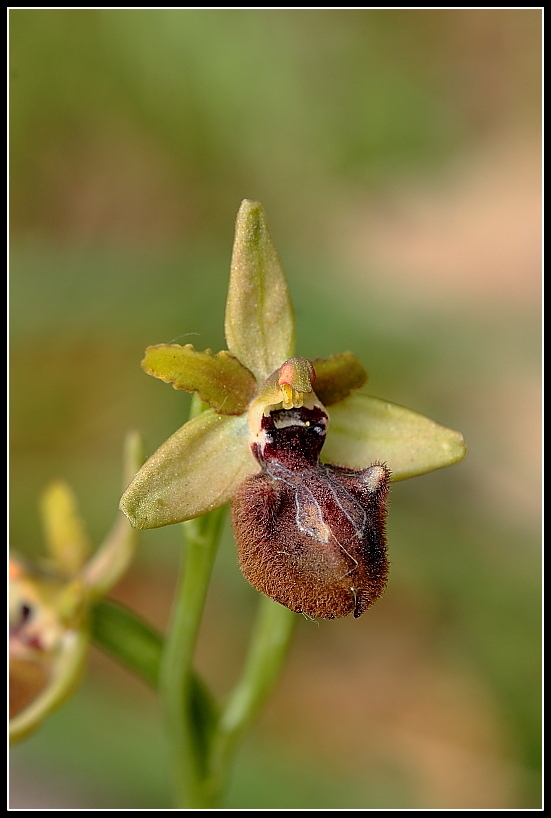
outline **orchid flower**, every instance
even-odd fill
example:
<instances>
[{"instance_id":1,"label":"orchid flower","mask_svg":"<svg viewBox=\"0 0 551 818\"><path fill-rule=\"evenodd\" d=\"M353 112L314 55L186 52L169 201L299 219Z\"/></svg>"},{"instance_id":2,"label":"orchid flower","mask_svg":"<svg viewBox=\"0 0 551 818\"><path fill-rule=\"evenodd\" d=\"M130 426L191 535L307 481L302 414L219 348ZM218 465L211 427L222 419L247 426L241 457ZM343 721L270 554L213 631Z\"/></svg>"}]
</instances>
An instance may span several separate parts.
<instances>
[{"instance_id":1,"label":"orchid flower","mask_svg":"<svg viewBox=\"0 0 551 818\"><path fill-rule=\"evenodd\" d=\"M226 352L197 351L192 345L162 344L148 347L141 365L145 372L188 392L195 392L208 407L183 425L148 459L127 488L119 505L134 527L148 529L180 522L202 515L231 501L242 571L255 587L288 607L312 616L341 616L353 611L358 616L381 593L386 577L384 534L385 503L389 480L400 480L459 462L466 454L462 435L402 406L360 392L368 377L357 358L350 351L310 361L294 354L295 325L286 280L261 204L244 199L238 212L225 317ZM365 550L376 549L379 568L361 579ZM319 440L306 459L287 456L312 438L314 428ZM287 537L291 542L282 563L273 556L286 550L277 546ZM286 510L276 521L283 499L283 485L287 485ZM270 577L283 576L283 591ZM261 508L250 511L261 492ZM295 592L300 577L307 590ZM314 573L317 581L307 586ZM257 479L268 474L268 482ZM279 441L275 451L274 433Z\"/></svg>"},{"instance_id":2,"label":"orchid flower","mask_svg":"<svg viewBox=\"0 0 551 818\"><path fill-rule=\"evenodd\" d=\"M148 347L142 365L144 371L180 389L195 393L211 407L183 425L146 462L122 496L121 508L136 528L154 528L197 517L228 502L246 476L261 471L250 450L251 437L258 433L259 412L278 405L288 408L316 399L327 408L329 427L322 457L323 461L358 469L378 460L386 462L395 482L459 462L466 454L462 435L402 406L354 391L364 385L368 376L354 355L347 353L313 361L315 383L303 359L293 359L295 330L292 309L284 274L269 231L264 211L260 203L244 200L238 213L224 328L229 351L196 351L192 345L162 344Z\"/></svg>"}]
</instances>

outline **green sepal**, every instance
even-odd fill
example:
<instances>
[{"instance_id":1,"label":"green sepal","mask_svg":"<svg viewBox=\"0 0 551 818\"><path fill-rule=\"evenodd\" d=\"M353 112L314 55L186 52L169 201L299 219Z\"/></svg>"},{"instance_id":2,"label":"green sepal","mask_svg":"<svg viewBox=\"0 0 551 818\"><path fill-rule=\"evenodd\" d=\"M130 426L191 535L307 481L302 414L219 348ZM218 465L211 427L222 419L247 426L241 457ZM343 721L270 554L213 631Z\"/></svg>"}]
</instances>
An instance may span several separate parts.
<instances>
[{"instance_id":1,"label":"green sepal","mask_svg":"<svg viewBox=\"0 0 551 818\"><path fill-rule=\"evenodd\" d=\"M318 358L312 361L316 375L314 386L314 391L324 406L329 406L342 400L348 396L352 390L360 389L367 382L368 376L356 356L349 352L332 355L327 359Z\"/></svg>"},{"instance_id":2,"label":"green sepal","mask_svg":"<svg viewBox=\"0 0 551 818\"><path fill-rule=\"evenodd\" d=\"M168 383L172 383L174 388L196 393L218 413L228 415L238 415L244 412L253 396L256 388L256 381L251 372L238 361L236 357L225 351L213 354L211 350L198 351L190 344L183 346L176 344L162 344L148 347L141 365L145 372Z\"/></svg>"},{"instance_id":3,"label":"green sepal","mask_svg":"<svg viewBox=\"0 0 551 818\"><path fill-rule=\"evenodd\" d=\"M375 462L386 462L394 482L454 464L464 458L467 452L462 435L416 412L381 399L360 394L352 394L343 401L331 407L329 411L329 430L321 458L326 462L358 469L365 468Z\"/></svg>"},{"instance_id":4,"label":"green sepal","mask_svg":"<svg viewBox=\"0 0 551 818\"><path fill-rule=\"evenodd\" d=\"M294 319L285 276L269 230L265 212L260 203L244 199L237 216L229 286L225 317L225 334L229 350L252 372L259 381L263 381L294 353Z\"/></svg>"},{"instance_id":5,"label":"green sepal","mask_svg":"<svg viewBox=\"0 0 551 818\"><path fill-rule=\"evenodd\" d=\"M251 455L248 443L249 431L246 414L240 417L220 415L208 409L186 423L155 451L131 482L122 497L120 507L134 527L142 529L154 528L176 523L202 515L228 502L242 480L260 468Z\"/></svg>"}]
</instances>

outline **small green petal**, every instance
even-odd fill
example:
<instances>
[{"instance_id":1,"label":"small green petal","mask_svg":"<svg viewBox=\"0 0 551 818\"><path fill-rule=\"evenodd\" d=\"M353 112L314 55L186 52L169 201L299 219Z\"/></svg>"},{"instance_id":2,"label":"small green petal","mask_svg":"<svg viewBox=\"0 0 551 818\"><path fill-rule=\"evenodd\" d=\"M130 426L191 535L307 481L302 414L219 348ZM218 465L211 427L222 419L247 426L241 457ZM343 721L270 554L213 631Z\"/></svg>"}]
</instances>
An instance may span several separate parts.
<instances>
[{"instance_id":1,"label":"small green petal","mask_svg":"<svg viewBox=\"0 0 551 818\"><path fill-rule=\"evenodd\" d=\"M244 412L255 391L256 383L254 376L235 357L224 351L214 354L210 350L198 351L190 344L183 346L176 344L162 344L148 347L141 365L145 372L168 383L172 383L174 388L196 393L217 412L227 415L238 415Z\"/></svg>"},{"instance_id":2,"label":"small green petal","mask_svg":"<svg viewBox=\"0 0 551 818\"><path fill-rule=\"evenodd\" d=\"M48 486L41 497L41 509L46 540L49 555L55 562L58 569L63 575L68 577L73 575L81 568L89 553L90 549L83 522L78 514L76 500L70 487L64 481L55 481Z\"/></svg>"},{"instance_id":3,"label":"small green petal","mask_svg":"<svg viewBox=\"0 0 551 818\"><path fill-rule=\"evenodd\" d=\"M244 199L240 207L237 218L225 319L225 333L229 350L262 382L292 354L294 345L294 320L284 272L269 230L265 212L260 203Z\"/></svg>"},{"instance_id":4,"label":"small green petal","mask_svg":"<svg viewBox=\"0 0 551 818\"><path fill-rule=\"evenodd\" d=\"M359 389L367 382L368 376L358 359L350 352L333 355L328 359L317 358L312 362L315 370L316 376L314 387L315 392L324 406L329 406L342 400L349 395L352 390Z\"/></svg>"},{"instance_id":5,"label":"small green petal","mask_svg":"<svg viewBox=\"0 0 551 818\"><path fill-rule=\"evenodd\" d=\"M392 473L392 480L396 481L421 474L456 463L466 456L466 448L461 434L445 427L416 412L380 399L360 394L352 394L343 401L331 407L329 431L322 455L324 461L357 469L364 468L376 461L385 462Z\"/></svg>"},{"instance_id":6,"label":"small green petal","mask_svg":"<svg viewBox=\"0 0 551 818\"><path fill-rule=\"evenodd\" d=\"M246 415L235 417L220 415L209 409L192 419L171 436L146 462L126 490L119 505L134 527L144 529L153 528L176 523L199 516L224 504L229 500L242 480L260 469L249 451L249 432Z\"/></svg>"}]
</instances>

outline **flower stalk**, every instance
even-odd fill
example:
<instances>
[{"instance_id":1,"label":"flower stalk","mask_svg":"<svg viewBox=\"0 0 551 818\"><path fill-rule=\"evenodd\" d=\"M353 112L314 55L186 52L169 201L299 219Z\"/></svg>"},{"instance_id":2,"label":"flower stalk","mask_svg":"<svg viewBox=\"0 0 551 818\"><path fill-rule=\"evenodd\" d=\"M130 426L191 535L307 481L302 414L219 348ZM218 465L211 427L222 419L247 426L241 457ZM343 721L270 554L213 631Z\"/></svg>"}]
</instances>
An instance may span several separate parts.
<instances>
[{"instance_id":1,"label":"flower stalk","mask_svg":"<svg viewBox=\"0 0 551 818\"><path fill-rule=\"evenodd\" d=\"M176 804L179 808L197 809L209 806L206 785L210 736L215 717L213 712L197 712L193 695L193 660L209 584L224 519L224 509L217 509L209 514L184 524L185 548L185 565L181 569L176 589L171 620L164 647L160 671L159 689L169 745Z\"/></svg>"},{"instance_id":2,"label":"flower stalk","mask_svg":"<svg viewBox=\"0 0 551 818\"><path fill-rule=\"evenodd\" d=\"M240 741L267 699L284 665L298 618L296 614L268 598L264 597L259 600L259 609L250 642L249 650L241 676L234 688L220 716L212 743L210 770L210 788L214 798L219 800L227 784L236 752Z\"/></svg>"}]
</instances>

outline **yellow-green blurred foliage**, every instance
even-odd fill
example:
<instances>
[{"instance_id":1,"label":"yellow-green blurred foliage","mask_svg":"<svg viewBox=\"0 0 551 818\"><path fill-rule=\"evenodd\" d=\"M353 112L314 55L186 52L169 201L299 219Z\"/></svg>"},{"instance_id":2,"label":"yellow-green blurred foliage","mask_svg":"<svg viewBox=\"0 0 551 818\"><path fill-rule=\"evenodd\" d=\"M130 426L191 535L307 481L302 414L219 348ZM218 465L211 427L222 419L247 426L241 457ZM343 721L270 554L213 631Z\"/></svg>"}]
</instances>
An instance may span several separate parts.
<instances>
[{"instance_id":1,"label":"yellow-green blurred foliage","mask_svg":"<svg viewBox=\"0 0 551 818\"><path fill-rule=\"evenodd\" d=\"M173 341L223 349L223 313L235 214L243 197L263 202L287 273L298 322L298 354L313 357L351 349L370 372L369 392L410 407L464 433L470 455L458 466L393 486L388 529L391 569L388 592L360 621L301 622L286 671L264 715L240 754L227 806L238 808L522 808L540 806L540 196L541 10L17 10L10 12L11 242L11 545L29 556L42 551L37 499L46 482L61 476L74 487L93 541L101 541L119 503L122 438L130 427L143 431L150 452L185 420L189 398L144 375L139 366L145 345ZM166 755L155 696L97 651L81 691L11 756L13 808L159 808L169 806ZM199 668L221 696L229 688L240 665L257 599L239 573L229 528L218 560L199 650ZM160 627L166 626L180 543L179 528L144 533L137 562L115 593Z\"/></svg>"}]
</instances>

